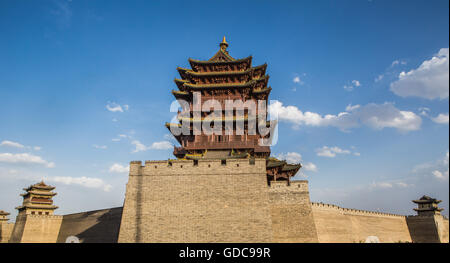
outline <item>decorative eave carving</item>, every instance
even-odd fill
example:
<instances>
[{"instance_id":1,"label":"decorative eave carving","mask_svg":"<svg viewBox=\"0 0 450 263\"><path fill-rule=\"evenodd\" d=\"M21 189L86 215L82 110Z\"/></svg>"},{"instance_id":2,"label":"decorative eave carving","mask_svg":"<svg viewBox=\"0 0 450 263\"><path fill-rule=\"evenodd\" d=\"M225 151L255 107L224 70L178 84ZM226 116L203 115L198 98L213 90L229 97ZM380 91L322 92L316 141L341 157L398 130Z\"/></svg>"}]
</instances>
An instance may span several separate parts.
<instances>
[{"instance_id":1,"label":"decorative eave carving","mask_svg":"<svg viewBox=\"0 0 450 263\"><path fill-rule=\"evenodd\" d=\"M204 65L219 64L223 65L222 64L226 65L227 64L238 64L247 62L251 66L252 56L250 56L245 58L240 59L236 59L231 61L206 61L198 60L190 58L188 60L192 68L195 69L195 66L200 65Z\"/></svg>"}]
</instances>

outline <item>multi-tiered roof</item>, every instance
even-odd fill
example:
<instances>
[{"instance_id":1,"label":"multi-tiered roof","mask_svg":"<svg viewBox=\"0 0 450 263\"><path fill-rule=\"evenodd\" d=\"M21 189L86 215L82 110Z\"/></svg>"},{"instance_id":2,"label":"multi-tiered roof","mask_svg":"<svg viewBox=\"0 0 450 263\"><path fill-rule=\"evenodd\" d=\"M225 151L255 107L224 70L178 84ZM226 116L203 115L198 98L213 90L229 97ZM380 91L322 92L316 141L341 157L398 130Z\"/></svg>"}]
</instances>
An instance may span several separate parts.
<instances>
[{"instance_id":1,"label":"multi-tiered roof","mask_svg":"<svg viewBox=\"0 0 450 263\"><path fill-rule=\"evenodd\" d=\"M418 214L419 215L429 215L440 214L440 213L443 209L444 208L439 208L438 205L442 201L425 195L424 196L417 200L413 200L413 202L417 204L419 208L414 208L414 209Z\"/></svg>"},{"instance_id":2,"label":"multi-tiered roof","mask_svg":"<svg viewBox=\"0 0 450 263\"><path fill-rule=\"evenodd\" d=\"M191 134L174 135L181 147L174 147L174 155L178 158L192 159L207 158L268 158L268 176L272 179L287 179L300 169L301 164L291 165L270 157L270 147L261 143L261 139L268 139L271 133L263 135L256 128L256 134L249 133L249 126L261 121L250 122L255 117L247 112L240 114L233 112L233 116L225 116L225 100L240 100L244 103L251 99L257 105L260 100L267 102L271 89L268 85L269 76L266 74L267 64L252 66L252 56L241 59L235 59L227 52L228 44L224 36L219 51L207 61L189 59L190 69L177 67L180 77L174 80L178 90L172 90L173 94L177 100L183 100L189 103L189 115L179 113L178 119L180 123L166 123L167 128L180 127L183 121L189 121ZM193 105L194 93L201 94L201 102L213 99L221 104L223 112L221 117L214 117L208 116L208 120L219 118L223 123L222 127L223 133L208 135L203 133L194 135L193 131L195 123L202 123L206 120L207 114L203 112L196 116L194 112L195 106ZM233 121L233 133L228 135L225 132L225 121ZM244 131L237 132L238 127L240 122L244 122ZM266 123L266 127L270 127L270 123L266 119L261 122ZM267 108L264 115L267 119ZM255 113L259 117L258 112Z\"/></svg>"},{"instance_id":3,"label":"multi-tiered roof","mask_svg":"<svg viewBox=\"0 0 450 263\"><path fill-rule=\"evenodd\" d=\"M42 181L23 189L26 192L20 195L23 197L23 205L15 208L19 210L19 213L24 212L27 214L46 215L53 215L54 210L58 208L57 206L53 205L53 201L52 198L57 194L51 191L55 189L55 187L47 185Z\"/></svg>"}]
</instances>

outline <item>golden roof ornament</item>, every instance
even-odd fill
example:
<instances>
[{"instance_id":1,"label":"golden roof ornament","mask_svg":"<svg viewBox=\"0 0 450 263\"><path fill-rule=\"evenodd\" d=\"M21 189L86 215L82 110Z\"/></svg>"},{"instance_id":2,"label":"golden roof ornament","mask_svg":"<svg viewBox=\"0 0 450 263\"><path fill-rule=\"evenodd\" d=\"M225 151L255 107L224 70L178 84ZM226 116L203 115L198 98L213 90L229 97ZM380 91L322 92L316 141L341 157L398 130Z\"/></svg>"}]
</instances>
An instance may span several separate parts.
<instances>
[{"instance_id":1,"label":"golden roof ornament","mask_svg":"<svg viewBox=\"0 0 450 263\"><path fill-rule=\"evenodd\" d=\"M226 39L224 35L223 38L223 39L221 43L220 42L220 46L221 50L226 51L227 46L228 48L228 42L227 44Z\"/></svg>"}]
</instances>

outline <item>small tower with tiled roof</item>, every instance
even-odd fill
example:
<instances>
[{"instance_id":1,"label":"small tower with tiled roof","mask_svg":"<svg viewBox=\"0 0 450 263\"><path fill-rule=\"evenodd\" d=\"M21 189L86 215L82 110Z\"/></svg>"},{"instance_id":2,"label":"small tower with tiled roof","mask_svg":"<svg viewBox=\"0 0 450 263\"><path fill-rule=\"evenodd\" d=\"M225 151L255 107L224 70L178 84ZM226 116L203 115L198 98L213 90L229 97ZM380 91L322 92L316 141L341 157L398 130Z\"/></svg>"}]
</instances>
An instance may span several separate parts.
<instances>
[{"instance_id":1,"label":"small tower with tiled roof","mask_svg":"<svg viewBox=\"0 0 450 263\"><path fill-rule=\"evenodd\" d=\"M417 200L413 200L413 202L417 204L419 208L414 208L414 209L418 214L419 216L423 216L440 215L443 208L439 208L438 205L442 201L425 195L424 196Z\"/></svg>"},{"instance_id":2,"label":"small tower with tiled roof","mask_svg":"<svg viewBox=\"0 0 450 263\"><path fill-rule=\"evenodd\" d=\"M8 216L11 214L2 210L0 210L0 223L6 222L10 221L9 220Z\"/></svg>"},{"instance_id":3,"label":"small tower with tiled roof","mask_svg":"<svg viewBox=\"0 0 450 263\"><path fill-rule=\"evenodd\" d=\"M57 194L51 191L55 189L55 187L46 184L42 181L23 189L26 192L20 195L23 197L23 204L15 209L19 209L19 214L44 215L53 215L54 210L58 208L57 206L53 205L53 201L52 198Z\"/></svg>"},{"instance_id":4,"label":"small tower with tiled roof","mask_svg":"<svg viewBox=\"0 0 450 263\"><path fill-rule=\"evenodd\" d=\"M0 211L0 243L8 243L14 226L14 223L9 222L9 218L7 217L11 214L5 211L1 210Z\"/></svg>"}]
</instances>

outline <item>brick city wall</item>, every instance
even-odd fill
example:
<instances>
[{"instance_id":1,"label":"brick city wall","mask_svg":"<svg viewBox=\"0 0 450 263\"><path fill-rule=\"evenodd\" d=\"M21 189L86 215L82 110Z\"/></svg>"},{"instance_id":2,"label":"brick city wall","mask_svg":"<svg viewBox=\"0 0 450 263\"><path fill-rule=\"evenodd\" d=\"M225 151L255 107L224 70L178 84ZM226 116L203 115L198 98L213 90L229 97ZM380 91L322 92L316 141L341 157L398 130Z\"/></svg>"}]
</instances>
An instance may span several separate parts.
<instances>
[{"instance_id":1,"label":"brick city wall","mask_svg":"<svg viewBox=\"0 0 450 263\"><path fill-rule=\"evenodd\" d=\"M310 201L307 181L292 181L289 185L287 181L271 181L269 190L270 206L273 234L273 242L297 242L301 243L310 242L318 242L317 234Z\"/></svg>"},{"instance_id":2,"label":"brick city wall","mask_svg":"<svg viewBox=\"0 0 450 263\"><path fill-rule=\"evenodd\" d=\"M10 243L56 243L58 235L62 220L63 216L51 215L35 215L19 213L16 219L16 222L11 236Z\"/></svg>"},{"instance_id":3,"label":"brick city wall","mask_svg":"<svg viewBox=\"0 0 450 263\"><path fill-rule=\"evenodd\" d=\"M64 215L58 237L57 242L60 243L65 243L69 237L77 237L80 243L117 243L119 232L120 223L122 215L122 207L98 210L72 214Z\"/></svg>"},{"instance_id":4,"label":"brick city wall","mask_svg":"<svg viewBox=\"0 0 450 263\"><path fill-rule=\"evenodd\" d=\"M0 243L8 243L12 233L12 231L14 227L14 223L5 222L1 222L0 225Z\"/></svg>"},{"instance_id":5,"label":"brick city wall","mask_svg":"<svg viewBox=\"0 0 450 263\"><path fill-rule=\"evenodd\" d=\"M437 243L442 242L449 243L449 221L441 215L436 215L434 216L408 216L406 219L408 225L413 242L422 243Z\"/></svg>"},{"instance_id":6,"label":"brick city wall","mask_svg":"<svg viewBox=\"0 0 450 263\"><path fill-rule=\"evenodd\" d=\"M375 212L353 209L342 208L334 205L318 203L312 203L312 209L319 242L324 243L353 243L364 242L368 236L377 236L381 242L412 242L405 216L392 214Z\"/></svg>"},{"instance_id":7,"label":"brick city wall","mask_svg":"<svg viewBox=\"0 0 450 263\"><path fill-rule=\"evenodd\" d=\"M377 236L381 242L449 242L449 220L440 215L430 216L404 216L392 214L344 208L333 205L310 202L308 186L308 181L273 181L267 184L265 159L248 160L228 159L225 164L220 160L201 160L197 162L184 160L160 161L147 161L144 166L139 162L131 162L124 206L115 208L78 213L63 216L47 215L27 215L20 213L16 219L9 242L16 243L40 242L45 243L66 242L67 238L73 236L86 243L143 242L317 242L325 243L334 242L344 243L364 242L368 236ZM5 242L13 224L3 222L0 228L0 242Z\"/></svg>"},{"instance_id":8,"label":"brick city wall","mask_svg":"<svg viewBox=\"0 0 450 263\"><path fill-rule=\"evenodd\" d=\"M227 159L226 164L222 164L221 160L199 160L195 162L191 160L157 161L147 161L144 166L139 162L131 162L123 213L119 236L119 242L272 242L272 229L270 215L265 159L256 159L252 165L249 160Z\"/></svg>"}]
</instances>

